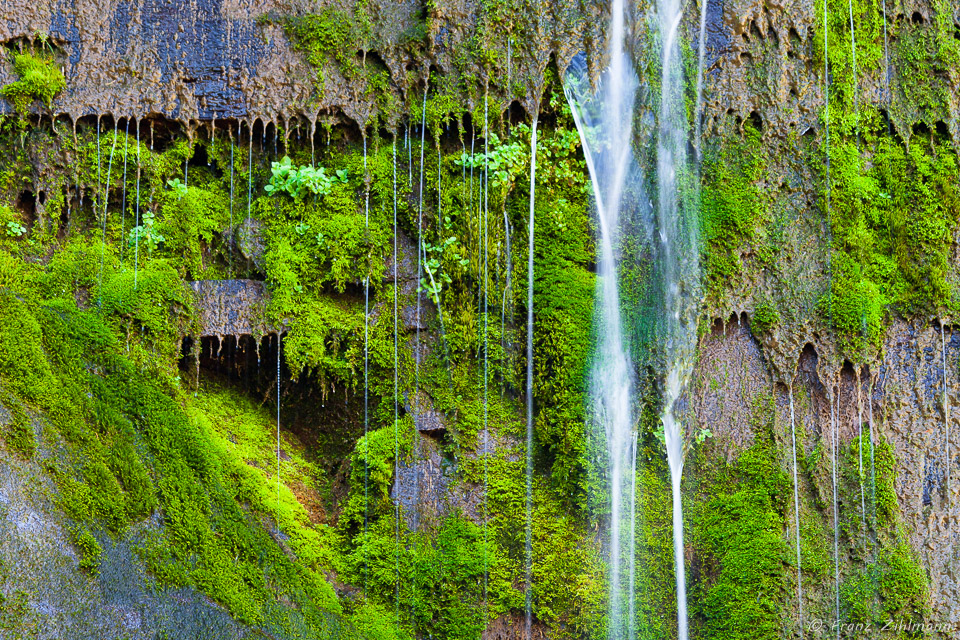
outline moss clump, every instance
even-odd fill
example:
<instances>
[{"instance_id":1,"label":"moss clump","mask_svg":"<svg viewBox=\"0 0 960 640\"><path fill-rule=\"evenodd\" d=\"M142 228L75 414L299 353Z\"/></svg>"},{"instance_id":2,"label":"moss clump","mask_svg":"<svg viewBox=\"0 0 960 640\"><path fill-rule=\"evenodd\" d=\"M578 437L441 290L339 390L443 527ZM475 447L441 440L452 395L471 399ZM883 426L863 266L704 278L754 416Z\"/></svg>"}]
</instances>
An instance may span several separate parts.
<instances>
[{"instance_id":1,"label":"moss clump","mask_svg":"<svg viewBox=\"0 0 960 640\"><path fill-rule=\"evenodd\" d=\"M783 560L788 550L782 535L787 498L791 483L780 464L773 432L774 408L772 395L758 397L754 410L754 444L742 453L733 465L720 469L713 486L705 493L712 496L704 507L703 535L704 571L712 577L701 582L704 637L732 639L747 638L780 638L782 624L780 613L787 586L787 577Z\"/></svg>"},{"instance_id":2,"label":"moss clump","mask_svg":"<svg viewBox=\"0 0 960 640\"><path fill-rule=\"evenodd\" d=\"M87 528L83 527L75 527L71 529L71 540L74 545L80 552L79 566L81 570L93 574L98 574L103 551L101 546L97 540Z\"/></svg>"},{"instance_id":3,"label":"moss clump","mask_svg":"<svg viewBox=\"0 0 960 640\"><path fill-rule=\"evenodd\" d=\"M751 322L751 328L756 336L758 335L770 332L780 319L779 312L771 302L764 300L757 304Z\"/></svg>"},{"instance_id":4,"label":"moss clump","mask_svg":"<svg viewBox=\"0 0 960 640\"><path fill-rule=\"evenodd\" d=\"M65 88L66 84L63 74L51 57L39 56L27 52L13 54L14 71L20 79L1 88L0 94L11 102L18 113L25 116L32 100L40 99L48 108L54 97Z\"/></svg>"},{"instance_id":5,"label":"moss clump","mask_svg":"<svg viewBox=\"0 0 960 640\"><path fill-rule=\"evenodd\" d=\"M30 419L13 398L3 398L8 405L9 419L2 431L2 437L8 449L17 453L26 458L31 458L36 450L36 439L33 426Z\"/></svg>"},{"instance_id":6,"label":"moss clump","mask_svg":"<svg viewBox=\"0 0 960 640\"><path fill-rule=\"evenodd\" d=\"M744 245L752 243L758 228L765 219L767 210L761 189L757 184L763 175L766 163L760 132L750 124L745 124L743 139L735 139L706 154L703 165L703 183L701 197L701 226L704 239L704 277L709 295L721 296L730 279L739 274L742 268L741 252Z\"/></svg>"}]
</instances>

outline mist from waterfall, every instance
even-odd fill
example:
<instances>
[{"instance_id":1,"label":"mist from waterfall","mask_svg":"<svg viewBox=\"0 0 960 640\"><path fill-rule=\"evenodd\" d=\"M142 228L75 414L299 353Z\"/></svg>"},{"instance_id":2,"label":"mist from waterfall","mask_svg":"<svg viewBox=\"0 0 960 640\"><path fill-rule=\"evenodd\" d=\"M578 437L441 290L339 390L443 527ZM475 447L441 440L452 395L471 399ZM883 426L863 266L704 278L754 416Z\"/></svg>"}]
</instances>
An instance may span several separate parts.
<instances>
[{"instance_id":1,"label":"mist from waterfall","mask_svg":"<svg viewBox=\"0 0 960 640\"><path fill-rule=\"evenodd\" d=\"M624 49L625 11L623 0L613 0L609 34L609 65L599 77L596 93L592 88L584 56L576 57L566 72L564 88L581 139L595 197L600 234L598 241L598 270L595 319L597 339L590 378L590 387L594 424L603 428L605 437L606 477L610 498L609 572L610 608L609 638L632 638L635 621L624 617L624 599L633 599L634 567L630 519L635 512L635 470L632 466L633 435L632 400L633 377L622 325L618 279L617 245L621 214L633 210L638 202L636 190L643 181L631 148L634 98L637 86L636 75ZM630 604L625 609L631 613L636 609Z\"/></svg>"}]
</instances>

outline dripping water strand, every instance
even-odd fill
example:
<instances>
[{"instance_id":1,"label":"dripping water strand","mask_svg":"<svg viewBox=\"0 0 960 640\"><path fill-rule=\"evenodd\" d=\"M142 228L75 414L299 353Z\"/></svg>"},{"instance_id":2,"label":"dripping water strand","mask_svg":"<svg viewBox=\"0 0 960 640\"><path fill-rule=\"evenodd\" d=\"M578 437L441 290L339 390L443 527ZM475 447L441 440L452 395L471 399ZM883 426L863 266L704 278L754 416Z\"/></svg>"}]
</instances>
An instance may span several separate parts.
<instances>
[{"instance_id":1,"label":"dripping water strand","mask_svg":"<svg viewBox=\"0 0 960 640\"><path fill-rule=\"evenodd\" d=\"M280 510L280 476L281 472L280 463L281 458L280 453L281 444L280 435L281 386L281 335L279 327L277 333L277 348L276 371L277 376L276 391L276 499L276 518L278 533L281 529Z\"/></svg>"},{"instance_id":2,"label":"dripping water strand","mask_svg":"<svg viewBox=\"0 0 960 640\"><path fill-rule=\"evenodd\" d=\"M803 607L801 553L801 521L799 503L796 426L793 387L792 382L789 388L789 397L790 417L792 448L794 504L795 510L795 536L796 546L797 580L798 622L798 628L803 631Z\"/></svg>"},{"instance_id":3,"label":"dripping water strand","mask_svg":"<svg viewBox=\"0 0 960 640\"><path fill-rule=\"evenodd\" d=\"M398 298L399 278L397 213L398 209L397 198L397 172L396 135L394 135L392 151L393 169L393 224L394 232L393 255L394 283L393 301L394 305L394 339L393 343L394 351L394 443L395 514L395 564L396 576L395 599L395 625L398 630L400 625L399 606L400 598L399 594L400 584L400 487L399 464L399 398L398 375L399 362L398 351Z\"/></svg>"},{"instance_id":4,"label":"dripping water strand","mask_svg":"<svg viewBox=\"0 0 960 640\"><path fill-rule=\"evenodd\" d=\"M113 141L111 148L108 164L108 170L104 187L103 214L103 225L101 251L100 265L99 269L98 304L98 309L102 310L103 276L104 270L106 239L107 222L109 198L109 193L112 171L112 163L117 141L117 122L115 121Z\"/></svg>"},{"instance_id":5,"label":"dripping water strand","mask_svg":"<svg viewBox=\"0 0 960 640\"><path fill-rule=\"evenodd\" d=\"M533 375L534 281L535 202L538 109L533 115L531 129L530 191L528 233L527 317L526 410L526 528L525 551L525 611L526 639L531 640L532 610L532 485L533 463L533 395L534 390Z\"/></svg>"},{"instance_id":6,"label":"dripping water strand","mask_svg":"<svg viewBox=\"0 0 960 640\"><path fill-rule=\"evenodd\" d=\"M252 160L253 126L248 121L248 195L246 227L245 233L250 235L251 231L250 225L251 223L252 199Z\"/></svg>"},{"instance_id":7,"label":"dripping water strand","mask_svg":"<svg viewBox=\"0 0 960 640\"><path fill-rule=\"evenodd\" d=\"M135 212L135 227L136 231L135 238L135 258L134 281L134 290L136 290L138 285L139 242L140 235L142 230L140 227L140 189L142 168L141 159L140 132L140 120L137 124L137 170L136 189Z\"/></svg>"},{"instance_id":8,"label":"dripping water strand","mask_svg":"<svg viewBox=\"0 0 960 640\"><path fill-rule=\"evenodd\" d=\"M128 156L129 126L130 120L128 117L125 124L124 150L123 155L123 174L122 189L121 212L120 249L120 264L122 268L123 262L124 234L125 228L126 195L127 187L127 160Z\"/></svg>"},{"instance_id":9,"label":"dripping water strand","mask_svg":"<svg viewBox=\"0 0 960 640\"><path fill-rule=\"evenodd\" d=\"M489 487L488 466L489 447L488 384L488 268L488 203L485 196L481 194L483 209L482 216L480 216L483 240L483 276L481 281L482 285L483 315L484 320L483 329L483 378L484 432L484 597L485 614L489 613L488 596L489 566L488 551L489 519L488 491ZM488 129L488 93L484 95L484 126L483 130L485 151L484 156L484 169L481 179L485 185L488 172L489 134ZM471 166L471 182L473 178L473 170ZM489 619L488 614L484 619Z\"/></svg>"},{"instance_id":10,"label":"dripping water strand","mask_svg":"<svg viewBox=\"0 0 960 640\"><path fill-rule=\"evenodd\" d=\"M415 343L416 347L415 360L415 389L419 393L420 343L421 309L422 301L421 291L422 271L422 262L424 247L422 235L423 231L423 199L424 165L425 129L425 118L428 87L425 87L423 101L421 125L420 158L419 189L418 196L418 226L417 249L417 283L416 334Z\"/></svg>"},{"instance_id":11,"label":"dripping water strand","mask_svg":"<svg viewBox=\"0 0 960 640\"><path fill-rule=\"evenodd\" d=\"M365 540L369 523L369 371L369 255L367 265L367 271L364 281L364 298L365 302L364 323L364 528L363 532ZM366 129L363 133L363 163L365 186L365 198L364 202L365 212L365 234L369 234L369 176L367 172L367 148ZM364 550L364 585L365 589L369 576L368 554Z\"/></svg>"},{"instance_id":12,"label":"dripping water strand","mask_svg":"<svg viewBox=\"0 0 960 640\"><path fill-rule=\"evenodd\" d=\"M232 129L230 129L230 198L229 205L230 225L231 235L234 235L230 247L229 258L229 270L230 278L234 277L233 265L236 237L235 238L236 230L234 227L234 208L235 186L234 155L234 144L232 134Z\"/></svg>"},{"instance_id":13,"label":"dripping water strand","mask_svg":"<svg viewBox=\"0 0 960 640\"><path fill-rule=\"evenodd\" d=\"M628 567L628 611L627 626L628 640L635 640L636 634L636 602L635 589L636 555L635 551L636 543L636 490L638 431L632 430L630 477L630 517L628 545L629 554Z\"/></svg>"},{"instance_id":14,"label":"dripping water strand","mask_svg":"<svg viewBox=\"0 0 960 640\"><path fill-rule=\"evenodd\" d=\"M863 451L863 411L861 373L858 369L857 376L858 427L858 479L860 487L861 499L861 517L864 541L864 552L867 552L868 537L867 524L864 476Z\"/></svg>"},{"instance_id":15,"label":"dripping water strand","mask_svg":"<svg viewBox=\"0 0 960 640\"><path fill-rule=\"evenodd\" d=\"M942 355L942 362L943 372L942 376L943 394L942 398L944 415L945 429L946 478L947 510L947 529L948 537L951 533L952 524L951 521L952 516L951 505L951 469L952 463L950 441L950 411L947 382L947 367L945 333L944 324L941 320L940 326Z\"/></svg>"},{"instance_id":16,"label":"dripping water strand","mask_svg":"<svg viewBox=\"0 0 960 640\"><path fill-rule=\"evenodd\" d=\"M859 136L859 108L857 70L857 64L855 30L852 0L848 0L852 62L852 76L853 88L854 110L854 127L858 153L858 172L859 170L859 147L860 143Z\"/></svg>"},{"instance_id":17,"label":"dripping water strand","mask_svg":"<svg viewBox=\"0 0 960 640\"><path fill-rule=\"evenodd\" d=\"M836 402L831 398L832 454L832 473L834 536L835 592L835 611L837 632L836 636L838 640L840 636L839 589L839 515L838 492L838 481L837 470L839 447L840 397L840 384L834 386L836 394Z\"/></svg>"},{"instance_id":18,"label":"dripping water strand","mask_svg":"<svg viewBox=\"0 0 960 640\"><path fill-rule=\"evenodd\" d=\"M828 240L827 258L828 262L828 310L829 322L832 327L832 227L830 199L831 191L830 132L830 102L829 98L830 82L829 73L828 2L823 2L824 43L824 89L825 111L824 122L825 128L826 190L825 196ZM831 397L831 421L833 430L832 465L834 543L835 587L835 608L836 636L839 640L840 627L839 588L839 542L838 523L839 509L837 491L837 474L836 470L838 445L837 440L839 415L839 386L836 386L837 396L836 409Z\"/></svg>"}]
</instances>

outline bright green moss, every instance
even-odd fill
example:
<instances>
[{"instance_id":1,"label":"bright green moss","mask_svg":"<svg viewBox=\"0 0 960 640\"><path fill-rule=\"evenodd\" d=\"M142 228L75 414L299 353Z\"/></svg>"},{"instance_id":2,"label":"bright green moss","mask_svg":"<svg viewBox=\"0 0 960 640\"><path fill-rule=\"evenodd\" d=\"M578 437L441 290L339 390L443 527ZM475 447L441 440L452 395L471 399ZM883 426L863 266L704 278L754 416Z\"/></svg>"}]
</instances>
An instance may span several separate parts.
<instances>
[{"instance_id":1,"label":"bright green moss","mask_svg":"<svg viewBox=\"0 0 960 640\"><path fill-rule=\"evenodd\" d=\"M766 167L760 133L750 125L744 125L744 139L731 141L715 151L708 151L703 162L703 181L700 212L702 233L704 241L704 276L708 293L714 296L721 295L729 280L739 274L742 268L741 252L744 245L748 245L753 241L758 226L765 220L766 210L761 190L757 185Z\"/></svg>"},{"instance_id":2,"label":"bright green moss","mask_svg":"<svg viewBox=\"0 0 960 640\"><path fill-rule=\"evenodd\" d=\"M77 527L71 529L71 539L74 545L80 551L80 558L79 565L80 569L89 573L94 574L98 573L103 551L101 546L97 540L87 528Z\"/></svg>"},{"instance_id":3,"label":"bright green moss","mask_svg":"<svg viewBox=\"0 0 960 640\"><path fill-rule=\"evenodd\" d=\"M721 471L709 491L702 522L704 563L702 570L711 577L700 582L704 636L712 638L779 638L782 624L780 613L788 582L783 560L788 551L782 534L790 480L781 468L773 433L773 397L768 396L757 400L754 419L754 444L741 453L734 465Z\"/></svg>"},{"instance_id":4,"label":"bright green moss","mask_svg":"<svg viewBox=\"0 0 960 640\"><path fill-rule=\"evenodd\" d=\"M764 300L757 305L751 320L751 329L756 336L771 331L780 319L779 313L776 307L768 301Z\"/></svg>"},{"instance_id":5,"label":"bright green moss","mask_svg":"<svg viewBox=\"0 0 960 640\"><path fill-rule=\"evenodd\" d=\"M48 108L56 95L65 88L66 84L63 74L52 58L42 54L38 56L28 52L13 54L14 71L20 79L1 88L0 94L12 103L18 113L25 116L31 103L35 100L41 100Z\"/></svg>"}]
</instances>

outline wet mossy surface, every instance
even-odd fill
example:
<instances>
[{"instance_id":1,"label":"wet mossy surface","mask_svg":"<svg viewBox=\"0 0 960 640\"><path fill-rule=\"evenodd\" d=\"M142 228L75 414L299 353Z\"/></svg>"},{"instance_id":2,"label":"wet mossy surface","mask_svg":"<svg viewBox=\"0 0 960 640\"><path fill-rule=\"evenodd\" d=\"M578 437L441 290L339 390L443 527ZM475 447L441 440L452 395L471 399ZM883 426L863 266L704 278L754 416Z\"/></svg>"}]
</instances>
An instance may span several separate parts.
<instances>
[{"instance_id":1,"label":"wet mossy surface","mask_svg":"<svg viewBox=\"0 0 960 640\"><path fill-rule=\"evenodd\" d=\"M19 117L3 120L0 144L0 401L9 417L1 431L5 454L40 463L56 484L56 505L69 521L79 570L95 576L109 540L135 535L138 556L160 586L196 588L244 624L281 637L476 638L492 619L522 619L525 593L525 442L524 410L530 126L485 100L481 77L426 70L427 96L412 90L402 106L387 89L392 79L375 57L363 16L331 9L316 15L273 17L315 71L315 95L333 89L324 70L334 68L357 91L383 100L361 128L329 127L309 142L298 128L227 123L199 135L167 121L83 120L72 133L60 120L27 127ZM940 18L924 26L900 25L892 52L899 90L888 111L855 102L851 59L839 44L849 38L846 3L831 3L831 173L827 183L822 147L795 132L776 148L755 120L729 120L705 148L699 192L703 278L709 309L723 309L739 285L770 277L749 293L751 331L766 341L815 321L834 332L838 353L858 362L876 358L891 320L958 312L952 256L960 207L956 148L941 126L948 84L928 69L956 68L956 40ZM596 232L585 162L554 68L547 67L540 115L534 239L534 477L532 481L533 614L536 626L556 638L605 638L608 622L604 548L608 502L602 483L602 432L592 425L585 392L593 342ZM752 444L732 455L708 439L692 445L685 482L692 628L703 638L779 637L796 620L793 504L785 428L769 395L755 397ZM875 489L861 501L860 439L840 451L842 619L852 623L926 619L927 579L902 530L893 447L877 440ZM282 329L281 452L276 452L275 382L256 386L203 369L196 384L180 339L200 332L187 280L263 279L270 293L264 321ZM636 615L642 638L676 636L669 477L661 441L659 375L641 369L638 434ZM804 435L817 444L801 454L801 577L811 615L831 620L834 576L831 499L821 482L830 446L821 433ZM801 222L819 228L831 278L778 287L792 276L784 236ZM450 483L441 509L427 514L391 494L433 451ZM874 3L854 5L860 72L877 74L884 55ZM320 167L338 179L322 192L265 189L285 155L295 167ZM49 102L58 85L50 62L39 56L9 97ZM447 420L443 437L421 436L406 408L411 390L423 390ZM395 207L398 232L423 241L421 272L391 278ZM501 3L483 3L477 29L502 36L532 30ZM490 37L473 40L465 56L505 84L504 52ZM411 57L422 56L439 28L426 5L400 43ZM14 591L0 599L0 628L17 628L30 595ZM394 299L403 315L415 308L417 288L423 290L424 328L394 330ZM623 290L641 300L648 263L625 270ZM819 182L778 173L787 147ZM810 209L784 202L805 189L817 197ZM401 114L414 126L393 133L378 128ZM68 456L42 457L49 441L62 442ZM507 86L505 95L522 98L523 87Z\"/></svg>"}]
</instances>

